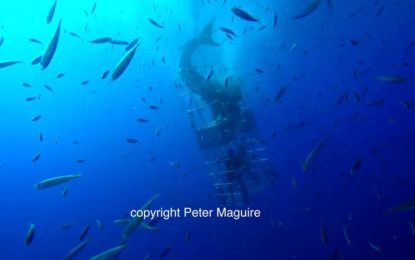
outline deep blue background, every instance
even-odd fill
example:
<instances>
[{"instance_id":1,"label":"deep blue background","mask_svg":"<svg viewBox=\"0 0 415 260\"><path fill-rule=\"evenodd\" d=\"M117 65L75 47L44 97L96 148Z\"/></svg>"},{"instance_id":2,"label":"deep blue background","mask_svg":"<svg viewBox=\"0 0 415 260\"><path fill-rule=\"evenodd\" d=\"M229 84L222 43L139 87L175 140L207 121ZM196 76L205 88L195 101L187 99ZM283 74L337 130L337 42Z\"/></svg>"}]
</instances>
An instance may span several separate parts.
<instances>
[{"instance_id":1,"label":"deep blue background","mask_svg":"<svg viewBox=\"0 0 415 260\"><path fill-rule=\"evenodd\" d=\"M215 208L217 204L206 161L208 155L199 149L187 118L188 98L185 90L177 90L174 83L178 83L178 59L182 47L214 15L216 25L232 28L239 36L231 43L220 30L215 30L214 38L222 43L220 48L202 50L195 58L206 75L213 66L218 77L233 76L243 79L244 104L253 109L257 123L257 138L264 140L273 166L280 176L277 182L252 200L249 207L262 209L262 218L235 221L219 219L180 219L160 222L158 233L137 230L119 259L142 259L147 252L154 260L167 245L173 246L168 258L181 259L326 259L338 248L340 259L415 259L415 238L407 221L415 222L414 212L385 214L386 209L415 196L415 138L415 111L401 106L399 99L415 103L414 68L415 47L406 50L414 40L414 1L333 1L334 10L328 10L326 0L308 17L297 20L291 19L305 1L210 1L107 1L98 1L94 15L89 15L94 1L59 1L52 24L46 25L46 16L53 1L21 1L3 3L0 12L0 36L4 41L0 48L0 61L20 60L24 63L0 69L0 224L0 259L60 259L77 244L80 232L89 223L93 224L88 236L91 240L79 259L85 259L118 244L122 235L122 228L111 223L134 208L141 207L153 194L160 193L153 207L192 207ZM112 71L124 52L124 46L94 45L86 41L105 36L128 41L140 36L141 43L130 66L117 81L100 80L101 73L108 69ZM46 71L29 64L32 60L43 53L57 25L62 18L62 30L57 52ZM44 190L34 190L34 184L46 178L78 172L82 174L81 178L62 186ZM326 144L306 172L301 169L301 162L322 138L327 138ZM260 18L261 24L246 22L234 16L230 10L235 5ZM378 81L375 76L398 75L407 79L404 85ZM37 229L33 243L26 247L23 242L30 222L36 224ZM327 229L329 245L323 246L320 236L321 220ZM357 158L361 158L362 168L351 177L348 172ZM278 90L284 86L287 91L278 103L273 102ZM367 101L384 98L384 106L368 106ZM162 29L156 28L147 21L151 17L166 26ZM74 223L74 228L66 231L58 230L62 223ZM352 245L347 245L341 231L346 226ZM272 31L273 11L279 14L277 29ZM106 225L103 232L94 224L98 218ZM349 102L337 103L339 96L349 94ZM25 97L39 95L41 99L26 103ZM141 143L131 144L125 142L125 138L137 138ZM136 123L136 117L148 118L148 124ZM379 253L369 247L369 240L383 251ZM38 151L42 155L37 163L30 160ZM31 118L40 113L43 117L39 122L32 122ZM184 235L190 231L190 244L185 246ZM64 186L69 188L68 197L60 196ZM169 162L181 162L181 169L171 167ZM359 93L361 100L356 104L352 93ZM38 38L43 44L31 43L28 38ZM157 111L148 109L149 104L161 106ZM78 33L82 39L71 37L68 32ZM55 92L46 91L44 84L51 86ZM44 142L37 140L40 132L44 134ZM23 82L31 83L31 88L22 87ZM74 162L80 159L87 160L83 165ZM261 68L265 73L257 74L255 68ZM55 78L58 73L65 73L64 78ZM86 86L80 84L85 80L91 81ZM350 39L360 43L352 46ZM263 23L265 30L257 32ZM293 189L293 178L298 185ZM160 136L153 134L159 128Z\"/></svg>"}]
</instances>

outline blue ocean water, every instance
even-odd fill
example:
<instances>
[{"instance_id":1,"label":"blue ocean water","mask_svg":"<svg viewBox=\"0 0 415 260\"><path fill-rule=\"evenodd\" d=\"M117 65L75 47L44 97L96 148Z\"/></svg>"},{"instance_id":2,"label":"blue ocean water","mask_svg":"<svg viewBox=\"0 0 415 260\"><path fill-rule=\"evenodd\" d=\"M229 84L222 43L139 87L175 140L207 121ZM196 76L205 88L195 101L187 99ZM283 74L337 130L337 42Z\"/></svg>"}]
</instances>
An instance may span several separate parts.
<instances>
[{"instance_id":1,"label":"blue ocean water","mask_svg":"<svg viewBox=\"0 0 415 260\"><path fill-rule=\"evenodd\" d=\"M130 237L118 259L298 259L415 259L414 203L415 105L414 72L415 40L413 27L415 2L407 0L345 1L315 0L275 1L187 1L109 1L72 1L58 0L51 21L46 20L54 1L10 1L2 3L0 13L0 99L1 126L0 145L0 259L61 259L79 243L82 230L90 224L86 246L76 259L88 259L121 243L125 227L114 224L114 220L126 218L132 209L139 209L157 193L152 208L191 208L215 209L222 206L212 173L212 164L227 147L218 145L208 149L201 147L189 116L189 110L204 104L186 85L179 62L187 43L198 36L206 24L214 18L212 37L220 46L201 46L192 59L196 68L205 77L213 70L212 80L237 82L242 94L241 106L251 109L256 129L235 135L235 141L248 137L260 144L276 178L265 182L243 205L225 204L229 208L261 210L261 217L235 220L224 218L174 218L157 222L157 231L138 229ZM89 42L104 37L129 43L139 37L135 55L119 79L111 80L113 73L126 51L123 44ZM56 50L47 68L31 64L36 57L44 56L60 21L62 21ZM36 189L34 185L50 177L81 173L81 178L47 189ZM320 5L304 18L293 18L313 2ZM248 21L231 10L238 7L260 21ZM24 245L30 223L36 226L32 243ZM412 199L408 210L390 209ZM72 229L60 230L62 224L72 224ZM222 31L220 27L231 29L237 36ZM100 76L108 69L110 74L104 80ZM102 230L96 223L97 218L104 225ZM8 67L5 62L19 61ZM196 114L201 121L207 115ZM145 123L137 122L138 118L147 119ZM67 196L61 195L67 187Z\"/></svg>"}]
</instances>

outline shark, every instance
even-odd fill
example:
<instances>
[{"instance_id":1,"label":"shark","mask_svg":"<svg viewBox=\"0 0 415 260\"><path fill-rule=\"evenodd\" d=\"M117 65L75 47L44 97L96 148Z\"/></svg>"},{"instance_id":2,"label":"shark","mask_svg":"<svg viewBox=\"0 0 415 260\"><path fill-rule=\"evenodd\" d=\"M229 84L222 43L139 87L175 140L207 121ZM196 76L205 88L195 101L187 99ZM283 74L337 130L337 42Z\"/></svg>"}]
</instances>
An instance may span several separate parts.
<instances>
[{"instance_id":1,"label":"shark","mask_svg":"<svg viewBox=\"0 0 415 260\"><path fill-rule=\"evenodd\" d=\"M195 53L201 46L219 47L221 45L215 41L212 36L213 27L214 23L214 19L211 19L210 21L197 36L188 41L183 48L180 58L179 71L180 69L180 76L189 90L194 94L199 96L204 101L209 104L213 112L214 118L226 117L228 113L234 113L235 110L239 110L238 102L241 100L241 96L239 87L235 87L234 84L224 84L215 79L210 80L213 71L210 72L209 76L203 76L197 69L192 60Z\"/></svg>"}]
</instances>

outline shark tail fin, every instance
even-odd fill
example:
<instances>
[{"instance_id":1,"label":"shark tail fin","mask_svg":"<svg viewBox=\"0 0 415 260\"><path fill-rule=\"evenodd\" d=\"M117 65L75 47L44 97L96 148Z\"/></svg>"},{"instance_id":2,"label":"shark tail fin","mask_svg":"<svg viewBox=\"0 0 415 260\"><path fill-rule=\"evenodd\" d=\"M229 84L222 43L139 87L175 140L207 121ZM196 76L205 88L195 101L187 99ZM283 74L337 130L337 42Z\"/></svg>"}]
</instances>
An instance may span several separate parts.
<instances>
[{"instance_id":1,"label":"shark tail fin","mask_svg":"<svg viewBox=\"0 0 415 260\"><path fill-rule=\"evenodd\" d=\"M202 44L204 44L212 46L219 46L219 42L218 44L212 37L212 30L214 22L214 19L211 19L211 20L203 29L199 35L199 39Z\"/></svg>"}]
</instances>

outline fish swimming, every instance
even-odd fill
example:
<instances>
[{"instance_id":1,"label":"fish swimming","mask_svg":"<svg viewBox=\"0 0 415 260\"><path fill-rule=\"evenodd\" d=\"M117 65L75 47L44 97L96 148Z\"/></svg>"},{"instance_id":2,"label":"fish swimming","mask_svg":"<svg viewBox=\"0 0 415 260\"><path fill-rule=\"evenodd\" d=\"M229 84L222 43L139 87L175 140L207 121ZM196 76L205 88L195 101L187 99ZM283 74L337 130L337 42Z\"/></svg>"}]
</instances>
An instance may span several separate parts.
<instances>
[{"instance_id":1,"label":"fish swimming","mask_svg":"<svg viewBox=\"0 0 415 260\"><path fill-rule=\"evenodd\" d=\"M107 43L112 41L112 38L108 37L100 37L102 38L98 38L93 40L88 41L91 43L98 44Z\"/></svg>"},{"instance_id":2,"label":"fish swimming","mask_svg":"<svg viewBox=\"0 0 415 260\"><path fill-rule=\"evenodd\" d=\"M42 117L42 115L36 115L38 116L34 116L32 119L33 122L35 122L41 119Z\"/></svg>"},{"instance_id":3,"label":"fish swimming","mask_svg":"<svg viewBox=\"0 0 415 260\"><path fill-rule=\"evenodd\" d=\"M132 48L138 43L139 39L140 38L136 38L133 40L127 45L125 50L128 51Z\"/></svg>"},{"instance_id":4,"label":"fish swimming","mask_svg":"<svg viewBox=\"0 0 415 260\"><path fill-rule=\"evenodd\" d=\"M89 259L90 260L109 260L116 259L117 257L121 252L127 245L122 245L112 248L109 249Z\"/></svg>"},{"instance_id":5,"label":"fish swimming","mask_svg":"<svg viewBox=\"0 0 415 260\"><path fill-rule=\"evenodd\" d=\"M48 25L52 20L55 12L57 1L58 0L55 0L48 13L47 19L46 20Z\"/></svg>"},{"instance_id":6,"label":"fish swimming","mask_svg":"<svg viewBox=\"0 0 415 260\"><path fill-rule=\"evenodd\" d=\"M84 239L87 235L91 227L91 224L88 224L81 232L79 239L81 241L85 240Z\"/></svg>"},{"instance_id":7,"label":"fish swimming","mask_svg":"<svg viewBox=\"0 0 415 260\"><path fill-rule=\"evenodd\" d=\"M116 45L128 45L129 43L127 41L117 40L111 40L109 43Z\"/></svg>"},{"instance_id":8,"label":"fish swimming","mask_svg":"<svg viewBox=\"0 0 415 260\"><path fill-rule=\"evenodd\" d=\"M46 85L43 86L48 90L48 91L53 92L52 88L50 86Z\"/></svg>"},{"instance_id":9,"label":"fish swimming","mask_svg":"<svg viewBox=\"0 0 415 260\"><path fill-rule=\"evenodd\" d=\"M406 211L413 210L415 209L415 198L413 198L405 202L398 204L398 205L388 209L387 212L387 213L402 212Z\"/></svg>"},{"instance_id":10,"label":"fish swimming","mask_svg":"<svg viewBox=\"0 0 415 260\"><path fill-rule=\"evenodd\" d=\"M0 69L3 68L11 66L22 62L18 61L9 61L7 62L0 62Z\"/></svg>"},{"instance_id":11,"label":"fish swimming","mask_svg":"<svg viewBox=\"0 0 415 260\"><path fill-rule=\"evenodd\" d=\"M71 260L75 258L86 246L89 241L90 240L86 240L80 243L71 250L64 256L64 260Z\"/></svg>"},{"instance_id":12,"label":"fish swimming","mask_svg":"<svg viewBox=\"0 0 415 260\"><path fill-rule=\"evenodd\" d=\"M277 12L274 12L273 25L273 32L276 28L278 20L278 16Z\"/></svg>"},{"instance_id":13,"label":"fish swimming","mask_svg":"<svg viewBox=\"0 0 415 260\"><path fill-rule=\"evenodd\" d=\"M61 230L67 230L72 228L73 226L73 224L63 224L58 228Z\"/></svg>"},{"instance_id":14,"label":"fish swimming","mask_svg":"<svg viewBox=\"0 0 415 260\"><path fill-rule=\"evenodd\" d=\"M56 51L57 47L59 41L61 24L61 20L60 20L57 28L54 35L53 36L40 62L41 65L43 69L46 69L50 63Z\"/></svg>"},{"instance_id":15,"label":"fish swimming","mask_svg":"<svg viewBox=\"0 0 415 260\"><path fill-rule=\"evenodd\" d=\"M231 29L224 27L219 27L220 30L233 36L234 37L236 37L236 33L231 30Z\"/></svg>"},{"instance_id":16,"label":"fish swimming","mask_svg":"<svg viewBox=\"0 0 415 260\"><path fill-rule=\"evenodd\" d=\"M41 41L33 38L30 38L29 41L35 43L41 44Z\"/></svg>"},{"instance_id":17,"label":"fish swimming","mask_svg":"<svg viewBox=\"0 0 415 260\"><path fill-rule=\"evenodd\" d=\"M401 84L406 82L405 78L404 78L400 76L379 76L375 78L376 80L381 81L392 83L394 83Z\"/></svg>"},{"instance_id":18,"label":"fish swimming","mask_svg":"<svg viewBox=\"0 0 415 260\"><path fill-rule=\"evenodd\" d=\"M128 138L125 140L129 143L138 143L140 142L136 139L132 138Z\"/></svg>"},{"instance_id":19,"label":"fish swimming","mask_svg":"<svg viewBox=\"0 0 415 260\"><path fill-rule=\"evenodd\" d=\"M321 238L323 245L327 245L328 243L328 241L327 232L323 222L323 220L321 220L320 226Z\"/></svg>"},{"instance_id":20,"label":"fish swimming","mask_svg":"<svg viewBox=\"0 0 415 260\"><path fill-rule=\"evenodd\" d=\"M343 234L346 241L349 246L351 245L351 243L347 230L345 226L343 226Z\"/></svg>"},{"instance_id":21,"label":"fish swimming","mask_svg":"<svg viewBox=\"0 0 415 260\"><path fill-rule=\"evenodd\" d=\"M108 75L109 74L109 70L104 71L101 75L101 79L105 79Z\"/></svg>"},{"instance_id":22,"label":"fish swimming","mask_svg":"<svg viewBox=\"0 0 415 260\"><path fill-rule=\"evenodd\" d=\"M127 52L117 65L111 76L111 80L115 80L119 78L123 73L130 63L132 59L133 58L137 48L137 44L134 48Z\"/></svg>"},{"instance_id":23,"label":"fish swimming","mask_svg":"<svg viewBox=\"0 0 415 260\"><path fill-rule=\"evenodd\" d=\"M165 27L161 25L154 20L150 18L148 19L150 23L159 28L163 28Z\"/></svg>"},{"instance_id":24,"label":"fish swimming","mask_svg":"<svg viewBox=\"0 0 415 260\"><path fill-rule=\"evenodd\" d=\"M171 251L172 247L169 245L160 253L159 258L159 259L163 259L166 255L167 256L170 251Z\"/></svg>"},{"instance_id":25,"label":"fish swimming","mask_svg":"<svg viewBox=\"0 0 415 260\"><path fill-rule=\"evenodd\" d=\"M31 244L33 240L35 233L36 226L34 224L30 224L29 227L28 231L25 238L25 245L27 246Z\"/></svg>"},{"instance_id":26,"label":"fish swimming","mask_svg":"<svg viewBox=\"0 0 415 260\"><path fill-rule=\"evenodd\" d=\"M252 22L259 22L259 20L255 18L245 11L239 8L235 7L234 6L231 10L234 14L244 20Z\"/></svg>"},{"instance_id":27,"label":"fish swimming","mask_svg":"<svg viewBox=\"0 0 415 260\"><path fill-rule=\"evenodd\" d=\"M129 221L128 223L125 227L123 233L122 243L126 243L129 238L141 225L144 219L142 218L144 217L136 217ZM152 205L154 200L160 195L156 194L141 208L142 211L150 209Z\"/></svg>"},{"instance_id":28,"label":"fish swimming","mask_svg":"<svg viewBox=\"0 0 415 260\"><path fill-rule=\"evenodd\" d=\"M309 166L310 163L312 162L316 155L317 155L324 145L326 141L326 139L324 139L320 141L308 155L304 161L302 163L302 167L304 171L308 170Z\"/></svg>"},{"instance_id":29,"label":"fish swimming","mask_svg":"<svg viewBox=\"0 0 415 260\"><path fill-rule=\"evenodd\" d=\"M303 8L292 18L297 19L303 18L309 15L316 10L319 5L320 5L321 1L322 0L309 0Z\"/></svg>"},{"instance_id":30,"label":"fish swimming","mask_svg":"<svg viewBox=\"0 0 415 260\"><path fill-rule=\"evenodd\" d=\"M48 188L62 184L72 180L80 177L82 175L78 174L73 174L75 175L67 175L55 177L47 179L44 180L35 185L35 188L38 189L43 189Z\"/></svg>"},{"instance_id":31,"label":"fish swimming","mask_svg":"<svg viewBox=\"0 0 415 260\"><path fill-rule=\"evenodd\" d=\"M34 65L39 64L42 58L42 56L43 55L39 56L32 60L31 64Z\"/></svg>"}]
</instances>

